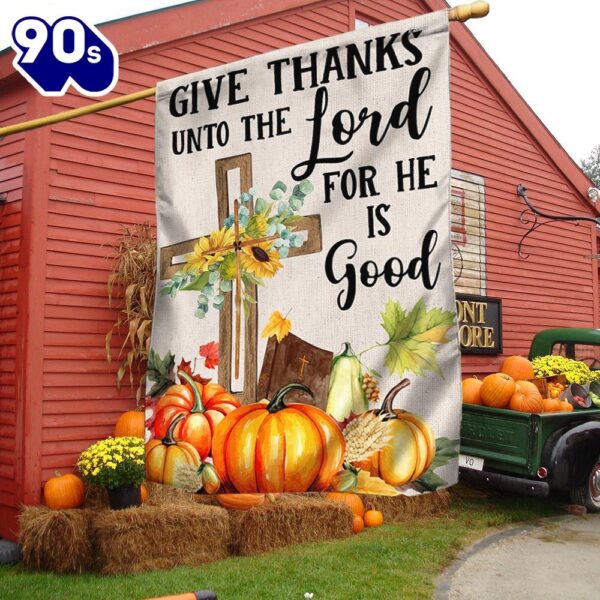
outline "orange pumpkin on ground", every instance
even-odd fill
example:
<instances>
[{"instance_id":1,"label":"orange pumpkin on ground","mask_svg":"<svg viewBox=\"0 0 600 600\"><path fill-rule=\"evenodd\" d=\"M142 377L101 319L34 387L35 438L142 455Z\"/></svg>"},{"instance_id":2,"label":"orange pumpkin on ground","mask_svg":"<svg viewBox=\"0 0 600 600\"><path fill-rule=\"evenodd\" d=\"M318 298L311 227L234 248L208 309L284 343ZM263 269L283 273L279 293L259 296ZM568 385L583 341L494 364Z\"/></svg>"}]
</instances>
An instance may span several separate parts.
<instances>
[{"instance_id":1,"label":"orange pumpkin on ground","mask_svg":"<svg viewBox=\"0 0 600 600\"><path fill-rule=\"evenodd\" d=\"M509 405L510 409L521 412L538 413L543 412L544 409L541 395L537 387L530 382L524 381L517 381L515 384L515 391L511 397Z\"/></svg>"},{"instance_id":2,"label":"orange pumpkin on ground","mask_svg":"<svg viewBox=\"0 0 600 600\"><path fill-rule=\"evenodd\" d=\"M142 503L146 502L146 501L148 497L148 492L147 488L144 484L140 484L140 499Z\"/></svg>"},{"instance_id":3,"label":"orange pumpkin on ground","mask_svg":"<svg viewBox=\"0 0 600 600\"><path fill-rule=\"evenodd\" d=\"M240 406L239 402L220 385L212 383L203 386L194 380L184 371L178 371L179 381L185 381L186 385L176 384L169 387L158 403L154 427L155 434L158 439L164 437L169 426L178 415L183 414L185 418L179 422L174 431L174 436L192 444L197 450L203 460L210 454L212 438L216 427L228 414Z\"/></svg>"},{"instance_id":4,"label":"orange pumpkin on ground","mask_svg":"<svg viewBox=\"0 0 600 600\"><path fill-rule=\"evenodd\" d=\"M574 407L567 401L565 401L559 400L559 410L566 412L570 412L574 410Z\"/></svg>"},{"instance_id":5,"label":"orange pumpkin on ground","mask_svg":"<svg viewBox=\"0 0 600 600\"><path fill-rule=\"evenodd\" d=\"M182 467L197 470L201 464L201 459L195 447L187 441L174 440L174 431L181 422L185 419L185 415L180 413L173 420L169 426L163 440L153 439L146 444L146 480L175 486L177 479L177 470Z\"/></svg>"},{"instance_id":6,"label":"orange pumpkin on ground","mask_svg":"<svg viewBox=\"0 0 600 600\"><path fill-rule=\"evenodd\" d=\"M481 405L481 387L483 383L482 381L475 377L470 377L462 380L462 393L463 403L468 404L472 404Z\"/></svg>"},{"instance_id":7,"label":"orange pumpkin on ground","mask_svg":"<svg viewBox=\"0 0 600 600\"><path fill-rule=\"evenodd\" d=\"M262 494L258 493L254 494L241 494L235 493L233 494L218 494L216 497L219 504L225 508L237 510L249 510L249 509L263 504L267 501L275 502L275 497L271 494Z\"/></svg>"},{"instance_id":8,"label":"orange pumpkin on ground","mask_svg":"<svg viewBox=\"0 0 600 600\"><path fill-rule=\"evenodd\" d=\"M525 357L517 355L513 355L506 358L503 363L500 372L508 375L515 380L525 380L534 378L534 372L532 363Z\"/></svg>"},{"instance_id":9,"label":"orange pumpkin on ground","mask_svg":"<svg viewBox=\"0 0 600 600\"><path fill-rule=\"evenodd\" d=\"M358 494L337 492L332 492L327 494L326 499L330 501L342 503L348 506L352 511L354 515L362 518L365 511L363 502Z\"/></svg>"},{"instance_id":10,"label":"orange pumpkin on ground","mask_svg":"<svg viewBox=\"0 0 600 600\"><path fill-rule=\"evenodd\" d=\"M114 437L125 437L130 436L135 437L144 438L145 428L144 417L144 413L140 411L128 411L120 415L115 426Z\"/></svg>"},{"instance_id":11,"label":"orange pumpkin on ground","mask_svg":"<svg viewBox=\"0 0 600 600\"><path fill-rule=\"evenodd\" d=\"M56 472L54 477L50 478L45 484L43 490L44 500L47 506L52 509L69 509L78 507L83 504L85 491L83 483L80 478L73 474L67 474L63 475L59 472Z\"/></svg>"},{"instance_id":12,"label":"orange pumpkin on ground","mask_svg":"<svg viewBox=\"0 0 600 600\"><path fill-rule=\"evenodd\" d=\"M365 526L364 521L362 517L355 514L353 516L352 530L355 534L359 533L363 531Z\"/></svg>"},{"instance_id":13,"label":"orange pumpkin on ground","mask_svg":"<svg viewBox=\"0 0 600 600\"><path fill-rule=\"evenodd\" d=\"M303 492L309 489L325 491L342 466L345 449L345 441L341 431L334 419L317 407L300 403L284 404L285 395L292 390L298 389L312 396L312 392L305 386L300 384L289 384L277 392L269 402L263 401L241 407L228 414L216 428L213 440L213 461L220 479L226 487L242 493L271 492Z\"/></svg>"},{"instance_id":14,"label":"orange pumpkin on ground","mask_svg":"<svg viewBox=\"0 0 600 600\"><path fill-rule=\"evenodd\" d=\"M508 375L501 373L495 373L485 377L481 389L481 394L482 404L490 407L503 408L507 407L516 388L514 380Z\"/></svg>"},{"instance_id":15,"label":"orange pumpkin on ground","mask_svg":"<svg viewBox=\"0 0 600 600\"><path fill-rule=\"evenodd\" d=\"M369 510L365 512L364 518L364 522L365 526L370 527L378 527L382 525L384 520L383 515L380 511L376 510Z\"/></svg>"}]
</instances>

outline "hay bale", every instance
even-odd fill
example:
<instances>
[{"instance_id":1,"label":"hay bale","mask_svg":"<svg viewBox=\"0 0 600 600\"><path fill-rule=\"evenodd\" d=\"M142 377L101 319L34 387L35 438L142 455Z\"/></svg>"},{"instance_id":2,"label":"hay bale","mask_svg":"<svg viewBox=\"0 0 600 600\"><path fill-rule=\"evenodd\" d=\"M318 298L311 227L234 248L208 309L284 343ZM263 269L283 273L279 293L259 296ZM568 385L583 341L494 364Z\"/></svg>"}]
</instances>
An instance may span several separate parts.
<instances>
[{"instance_id":1,"label":"hay bale","mask_svg":"<svg viewBox=\"0 0 600 600\"><path fill-rule=\"evenodd\" d=\"M364 494L360 494L366 509L372 509L382 511L384 518L384 522L391 523L395 523L428 516L444 513L448 510L450 503L450 495L446 490L441 491L426 493L414 496L403 495L393 496L381 496Z\"/></svg>"},{"instance_id":2,"label":"hay bale","mask_svg":"<svg viewBox=\"0 0 600 600\"><path fill-rule=\"evenodd\" d=\"M230 540L229 520L225 509L189 502L180 502L167 505L146 504L141 507L114 511L100 511L91 515L90 533L97 555L98 569L103 573L109 574L130 573L169 568L179 565L197 566L227 557Z\"/></svg>"},{"instance_id":3,"label":"hay bale","mask_svg":"<svg viewBox=\"0 0 600 600\"><path fill-rule=\"evenodd\" d=\"M181 503L186 504L194 503L194 494L172 486L151 482L146 482L145 485L148 492L148 497L145 504L155 506L181 504Z\"/></svg>"},{"instance_id":4,"label":"hay bale","mask_svg":"<svg viewBox=\"0 0 600 600\"><path fill-rule=\"evenodd\" d=\"M28 568L39 570L51 571L57 573L80 573L91 569L94 561L94 554L88 528L88 521L91 511L84 509L54 510L44 507L25 507L19 518L20 527L19 540L22 546L23 554L23 563Z\"/></svg>"},{"instance_id":5,"label":"hay bale","mask_svg":"<svg viewBox=\"0 0 600 600\"><path fill-rule=\"evenodd\" d=\"M350 536L352 527L352 513L348 507L338 503L328 502L320 498L283 494L278 497L276 502L269 502L246 511L228 510L231 521L232 539L232 552L244 556L254 555L295 544L341 538Z\"/></svg>"}]
</instances>

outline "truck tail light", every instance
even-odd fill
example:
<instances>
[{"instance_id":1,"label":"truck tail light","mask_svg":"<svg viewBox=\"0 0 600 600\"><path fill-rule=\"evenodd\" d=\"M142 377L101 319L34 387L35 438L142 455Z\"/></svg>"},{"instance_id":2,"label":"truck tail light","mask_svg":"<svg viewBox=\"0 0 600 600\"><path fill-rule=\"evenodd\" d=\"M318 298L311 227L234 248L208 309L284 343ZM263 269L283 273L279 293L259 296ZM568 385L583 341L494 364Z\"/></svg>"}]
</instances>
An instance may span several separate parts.
<instances>
[{"instance_id":1,"label":"truck tail light","mask_svg":"<svg viewBox=\"0 0 600 600\"><path fill-rule=\"evenodd\" d=\"M542 466L543 467L538 468L537 473L538 478L543 479L547 478L548 474L548 470L547 468Z\"/></svg>"}]
</instances>

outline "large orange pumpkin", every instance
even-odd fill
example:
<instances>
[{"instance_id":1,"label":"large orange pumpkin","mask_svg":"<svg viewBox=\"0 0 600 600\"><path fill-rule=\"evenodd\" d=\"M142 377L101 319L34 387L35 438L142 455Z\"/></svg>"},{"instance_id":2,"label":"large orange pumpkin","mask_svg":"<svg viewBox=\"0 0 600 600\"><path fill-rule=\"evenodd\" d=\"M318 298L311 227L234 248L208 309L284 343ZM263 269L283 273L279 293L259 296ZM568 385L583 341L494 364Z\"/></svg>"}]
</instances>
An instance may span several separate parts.
<instances>
[{"instance_id":1,"label":"large orange pumpkin","mask_svg":"<svg viewBox=\"0 0 600 600\"><path fill-rule=\"evenodd\" d=\"M115 426L114 437L125 437L130 436L144 438L145 429L144 418L144 413L140 411L128 411L120 415Z\"/></svg>"},{"instance_id":2,"label":"large orange pumpkin","mask_svg":"<svg viewBox=\"0 0 600 600\"><path fill-rule=\"evenodd\" d=\"M347 505L352 511L354 515L362 518L365 511L364 505L362 499L357 494L349 493L332 492L327 494L326 500L341 503Z\"/></svg>"},{"instance_id":3,"label":"large orange pumpkin","mask_svg":"<svg viewBox=\"0 0 600 600\"><path fill-rule=\"evenodd\" d=\"M516 388L514 380L508 375L501 373L495 373L485 377L481 389L481 398L484 405L497 408L505 408L507 407Z\"/></svg>"},{"instance_id":4,"label":"large orange pumpkin","mask_svg":"<svg viewBox=\"0 0 600 600\"><path fill-rule=\"evenodd\" d=\"M146 480L171 485L176 485L178 468L187 467L195 470L199 469L201 462L198 452L194 446L188 442L174 439L174 431L181 421L185 419L185 414L178 414L168 427L165 437L161 440L153 439L146 444Z\"/></svg>"},{"instance_id":5,"label":"large orange pumpkin","mask_svg":"<svg viewBox=\"0 0 600 600\"><path fill-rule=\"evenodd\" d=\"M212 383L203 386L197 382L184 371L178 371L179 381L185 381L186 385L176 384L169 387L158 403L154 427L156 437L160 438L164 437L169 426L177 416L182 414L185 418L180 421L174 431L174 436L190 443L195 447L203 460L210 454L212 438L216 427L224 418L228 414L240 406L239 402L220 385Z\"/></svg>"},{"instance_id":6,"label":"large orange pumpkin","mask_svg":"<svg viewBox=\"0 0 600 600\"><path fill-rule=\"evenodd\" d=\"M541 395L536 386L528 382L517 382L515 391L511 397L509 404L510 409L521 412L536 413L544 412L544 408ZM532 390L530 386L534 387Z\"/></svg>"},{"instance_id":7,"label":"large orange pumpkin","mask_svg":"<svg viewBox=\"0 0 600 600\"><path fill-rule=\"evenodd\" d=\"M518 355L514 355L506 358L503 363L500 372L508 375L516 381L521 380L533 379L534 377L533 365L527 358Z\"/></svg>"},{"instance_id":8,"label":"large orange pumpkin","mask_svg":"<svg viewBox=\"0 0 600 600\"><path fill-rule=\"evenodd\" d=\"M69 509L78 507L82 505L84 500L84 485L80 478L73 474L67 474L63 475L59 472L56 472L54 477L50 478L45 484L43 490L44 500L47 506L52 509Z\"/></svg>"},{"instance_id":9,"label":"large orange pumpkin","mask_svg":"<svg viewBox=\"0 0 600 600\"><path fill-rule=\"evenodd\" d=\"M462 393L463 403L468 404L481 404L481 387L483 383L482 381L475 377L471 377L469 378L465 378L462 382Z\"/></svg>"},{"instance_id":10,"label":"large orange pumpkin","mask_svg":"<svg viewBox=\"0 0 600 600\"><path fill-rule=\"evenodd\" d=\"M345 451L345 441L340 429L334 420L319 408L299 402L286 405L284 401L286 394L295 389L301 390L308 394L313 394L306 386L299 384L289 384L277 392L269 402L263 401L241 407L228 414L216 428L213 440L213 463L223 484L242 493L269 492L303 492L309 489L324 491L341 468Z\"/></svg>"}]
</instances>

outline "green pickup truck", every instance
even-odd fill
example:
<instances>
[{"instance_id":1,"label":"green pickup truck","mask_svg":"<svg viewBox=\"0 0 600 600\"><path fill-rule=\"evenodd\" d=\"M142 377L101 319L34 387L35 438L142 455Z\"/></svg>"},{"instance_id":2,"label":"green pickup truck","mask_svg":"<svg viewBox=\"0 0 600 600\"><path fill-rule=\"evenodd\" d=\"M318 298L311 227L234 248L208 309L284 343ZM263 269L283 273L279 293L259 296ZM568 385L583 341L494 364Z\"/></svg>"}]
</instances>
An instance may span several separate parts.
<instances>
[{"instance_id":1,"label":"green pickup truck","mask_svg":"<svg viewBox=\"0 0 600 600\"><path fill-rule=\"evenodd\" d=\"M475 405L463 405L460 458L461 480L467 483L481 484L512 492L546 496L552 491L568 491L574 503L585 505L589 511L600 511L600 409L582 409L571 412L532 414ZM531 345L529 358L551 354L558 354L586 362L592 369L599 368L600 342L600 329L572 329L547 329L536 335Z\"/></svg>"}]
</instances>

